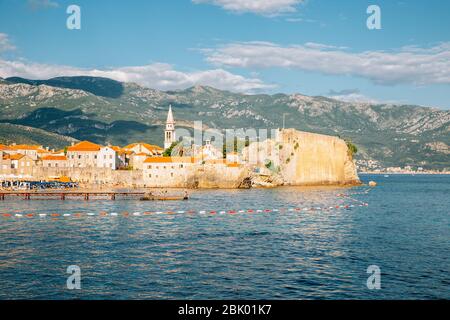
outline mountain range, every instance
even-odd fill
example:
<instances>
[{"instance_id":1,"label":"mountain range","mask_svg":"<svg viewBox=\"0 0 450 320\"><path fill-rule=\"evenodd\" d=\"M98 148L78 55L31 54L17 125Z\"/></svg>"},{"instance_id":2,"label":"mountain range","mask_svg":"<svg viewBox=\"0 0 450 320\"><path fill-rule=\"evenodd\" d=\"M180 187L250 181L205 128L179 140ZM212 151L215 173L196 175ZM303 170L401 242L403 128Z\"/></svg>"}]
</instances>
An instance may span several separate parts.
<instances>
[{"instance_id":1,"label":"mountain range","mask_svg":"<svg viewBox=\"0 0 450 320\"><path fill-rule=\"evenodd\" d=\"M194 120L201 120L206 127L222 129L229 128L282 128L284 114L286 127L318 133L335 135L352 141L358 148L357 160L376 160L383 166L420 166L426 169L439 169L450 168L450 111L420 106L345 102L321 96L308 96L300 94L250 95L219 90L208 86L198 86L176 91L162 91L144 87L133 83L126 83L104 78L82 77L60 77L47 80L32 80L15 77L0 80L0 140L4 141L6 132L10 141L16 135L26 138L26 130L36 130L31 140L53 147L59 147L71 139L88 140L104 144L108 143L124 145L137 140L162 145L164 125L169 105L172 105L177 125L192 130Z\"/></svg>"}]
</instances>

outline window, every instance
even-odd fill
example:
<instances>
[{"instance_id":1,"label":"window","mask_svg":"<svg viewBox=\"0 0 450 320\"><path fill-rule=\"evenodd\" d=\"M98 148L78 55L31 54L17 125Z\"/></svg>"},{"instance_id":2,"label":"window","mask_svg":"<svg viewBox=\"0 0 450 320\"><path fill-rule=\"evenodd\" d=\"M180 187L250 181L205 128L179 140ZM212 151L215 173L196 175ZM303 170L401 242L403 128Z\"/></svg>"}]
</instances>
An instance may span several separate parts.
<instances>
[{"instance_id":1,"label":"window","mask_svg":"<svg viewBox=\"0 0 450 320\"><path fill-rule=\"evenodd\" d=\"M51 163L48 163L48 167L51 167Z\"/></svg>"},{"instance_id":2,"label":"window","mask_svg":"<svg viewBox=\"0 0 450 320\"><path fill-rule=\"evenodd\" d=\"M78 159L81 159L81 155L78 155Z\"/></svg>"},{"instance_id":3,"label":"window","mask_svg":"<svg viewBox=\"0 0 450 320\"><path fill-rule=\"evenodd\" d=\"M149 174L149 178L153 177L151 176L153 175Z\"/></svg>"},{"instance_id":4,"label":"window","mask_svg":"<svg viewBox=\"0 0 450 320\"><path fill-rule=\"evenodd\" d=\"M172 171L171 176L172 178L174 175Z\"/></svg>"},{"instance_id":5,"label":"window","mask_svg":"<svg viewBox=\"0 0 450 320\"><path fill-rule=\"evenodd\" d=\"M58 167L58 163L55 163L55 167Z\"/></svg>"}]
</instances>

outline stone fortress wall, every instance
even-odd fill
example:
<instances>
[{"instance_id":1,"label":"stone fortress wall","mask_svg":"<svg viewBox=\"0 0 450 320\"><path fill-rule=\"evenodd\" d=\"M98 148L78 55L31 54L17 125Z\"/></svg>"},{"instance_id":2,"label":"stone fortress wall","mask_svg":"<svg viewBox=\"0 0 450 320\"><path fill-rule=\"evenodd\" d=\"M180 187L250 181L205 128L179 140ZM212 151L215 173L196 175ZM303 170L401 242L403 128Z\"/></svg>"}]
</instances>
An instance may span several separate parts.
<instances>
[{"instance_id":1,"label":"stone fortress wall","mask_svg":"<svg viewBox=\"0 0 450 320\"><path fill-rule=\"evenodd\" d=\"M305 185L332 185L355 184L360 183L354 162L345 141L336 137L299 131L292 129L278 130L277 138L259 143L255 141L243 150L243 163L239 165L194 163L187 169L161 170L158 174L158 179L146 179L143 170L112 170L108 168L89 167L85 168L67 167L62 168L48 167L32 167L29 173L35 180L47 180L52 177L68 176L72 181L79 182L82 186L95 187L121 187L128 188L133 187L140 188L144 187L183 188L243 188L252 186ZM258 180L264 183L258 184Z\"/></svg>"},{"instance_id":2,"label":"stone fortress wall","mask_svg":"<svg viewBox=\"0 0 450 320\"><path fill-rule=\"evenodd\" d=\"M278 175L280 180L282 180L284 185L296 185L300 186L313 185L333 185L356 184L360 183L356 167L345 141L337 137L306 132L302 132L294 129L279 130L276 139L269 139L260 143L253 143L243 151L244 161L255 164L263 169L267 174Z\"/></svg>"}]
</instances>

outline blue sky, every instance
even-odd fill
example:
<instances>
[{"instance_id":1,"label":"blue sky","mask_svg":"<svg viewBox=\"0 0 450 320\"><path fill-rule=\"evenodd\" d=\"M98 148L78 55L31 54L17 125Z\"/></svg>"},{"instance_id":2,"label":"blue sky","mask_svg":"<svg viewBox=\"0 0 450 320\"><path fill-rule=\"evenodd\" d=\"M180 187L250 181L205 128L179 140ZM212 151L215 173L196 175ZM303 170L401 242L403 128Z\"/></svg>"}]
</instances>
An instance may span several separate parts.
<instances>
[{"instance_id":1,"label":"blue sky","mask_svg":"<svg viewBox=\"0 0 450 320\"><path fill-rule=\"evenodd\" d=\"M434 0L425 1L365 0L342 1L302 0L173 0L169 1L45 0L0 0L0 77L21 76L31 78L49 78L55 76L84 74L110 77L159 89L181 89L198 84L240 92L299 93L310 95L327 95L346 100L419 104L450 109L450 1ZM66 26L66 9L71 3L81 6L81 30L69 30ZM367 7L376 3L381 9L382 30L370 30L366 27Z\"/></svg>"}]
</instances>

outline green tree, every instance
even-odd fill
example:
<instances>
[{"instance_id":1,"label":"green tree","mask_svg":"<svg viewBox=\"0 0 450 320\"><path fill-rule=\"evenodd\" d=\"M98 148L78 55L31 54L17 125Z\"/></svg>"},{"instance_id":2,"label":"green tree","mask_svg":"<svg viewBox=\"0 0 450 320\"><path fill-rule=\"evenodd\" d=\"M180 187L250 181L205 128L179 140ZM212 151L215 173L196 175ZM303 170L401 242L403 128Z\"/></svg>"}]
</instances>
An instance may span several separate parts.
<instances>
[{"instance_id":1,"label":"green tree","mask_svg":"<svg viewBox=\"0 0 450 320\"><path fill-rule=\"evenodd\" d=\"M223 152L223 158L225 159L226 158L227 150L227 146L225 142L223 145L222 154Z\"/></svg>"},{"instance_id":2,"label":"green tree","mask_svg":"<svg viewBox=\"0 0 450 320\"><path fill-rule=\"evenodd\" d=\"M165 150L164 149L163 155L164 157L168 157L172 156L172 152L174 148L178 145L178 142L173 142L170 147Z\"/></svg>"},{"instance_id":3,"label":"green tree","mask_svg":"<svg viewBox=\"0 0 450 320\"><path fill-rule=\"evenodd\" d=\"M346 142L349 152L352 157L357 154L358 150L357 146L350 141L351 140L346 140Z\"/></svg>"}]
</instances>

